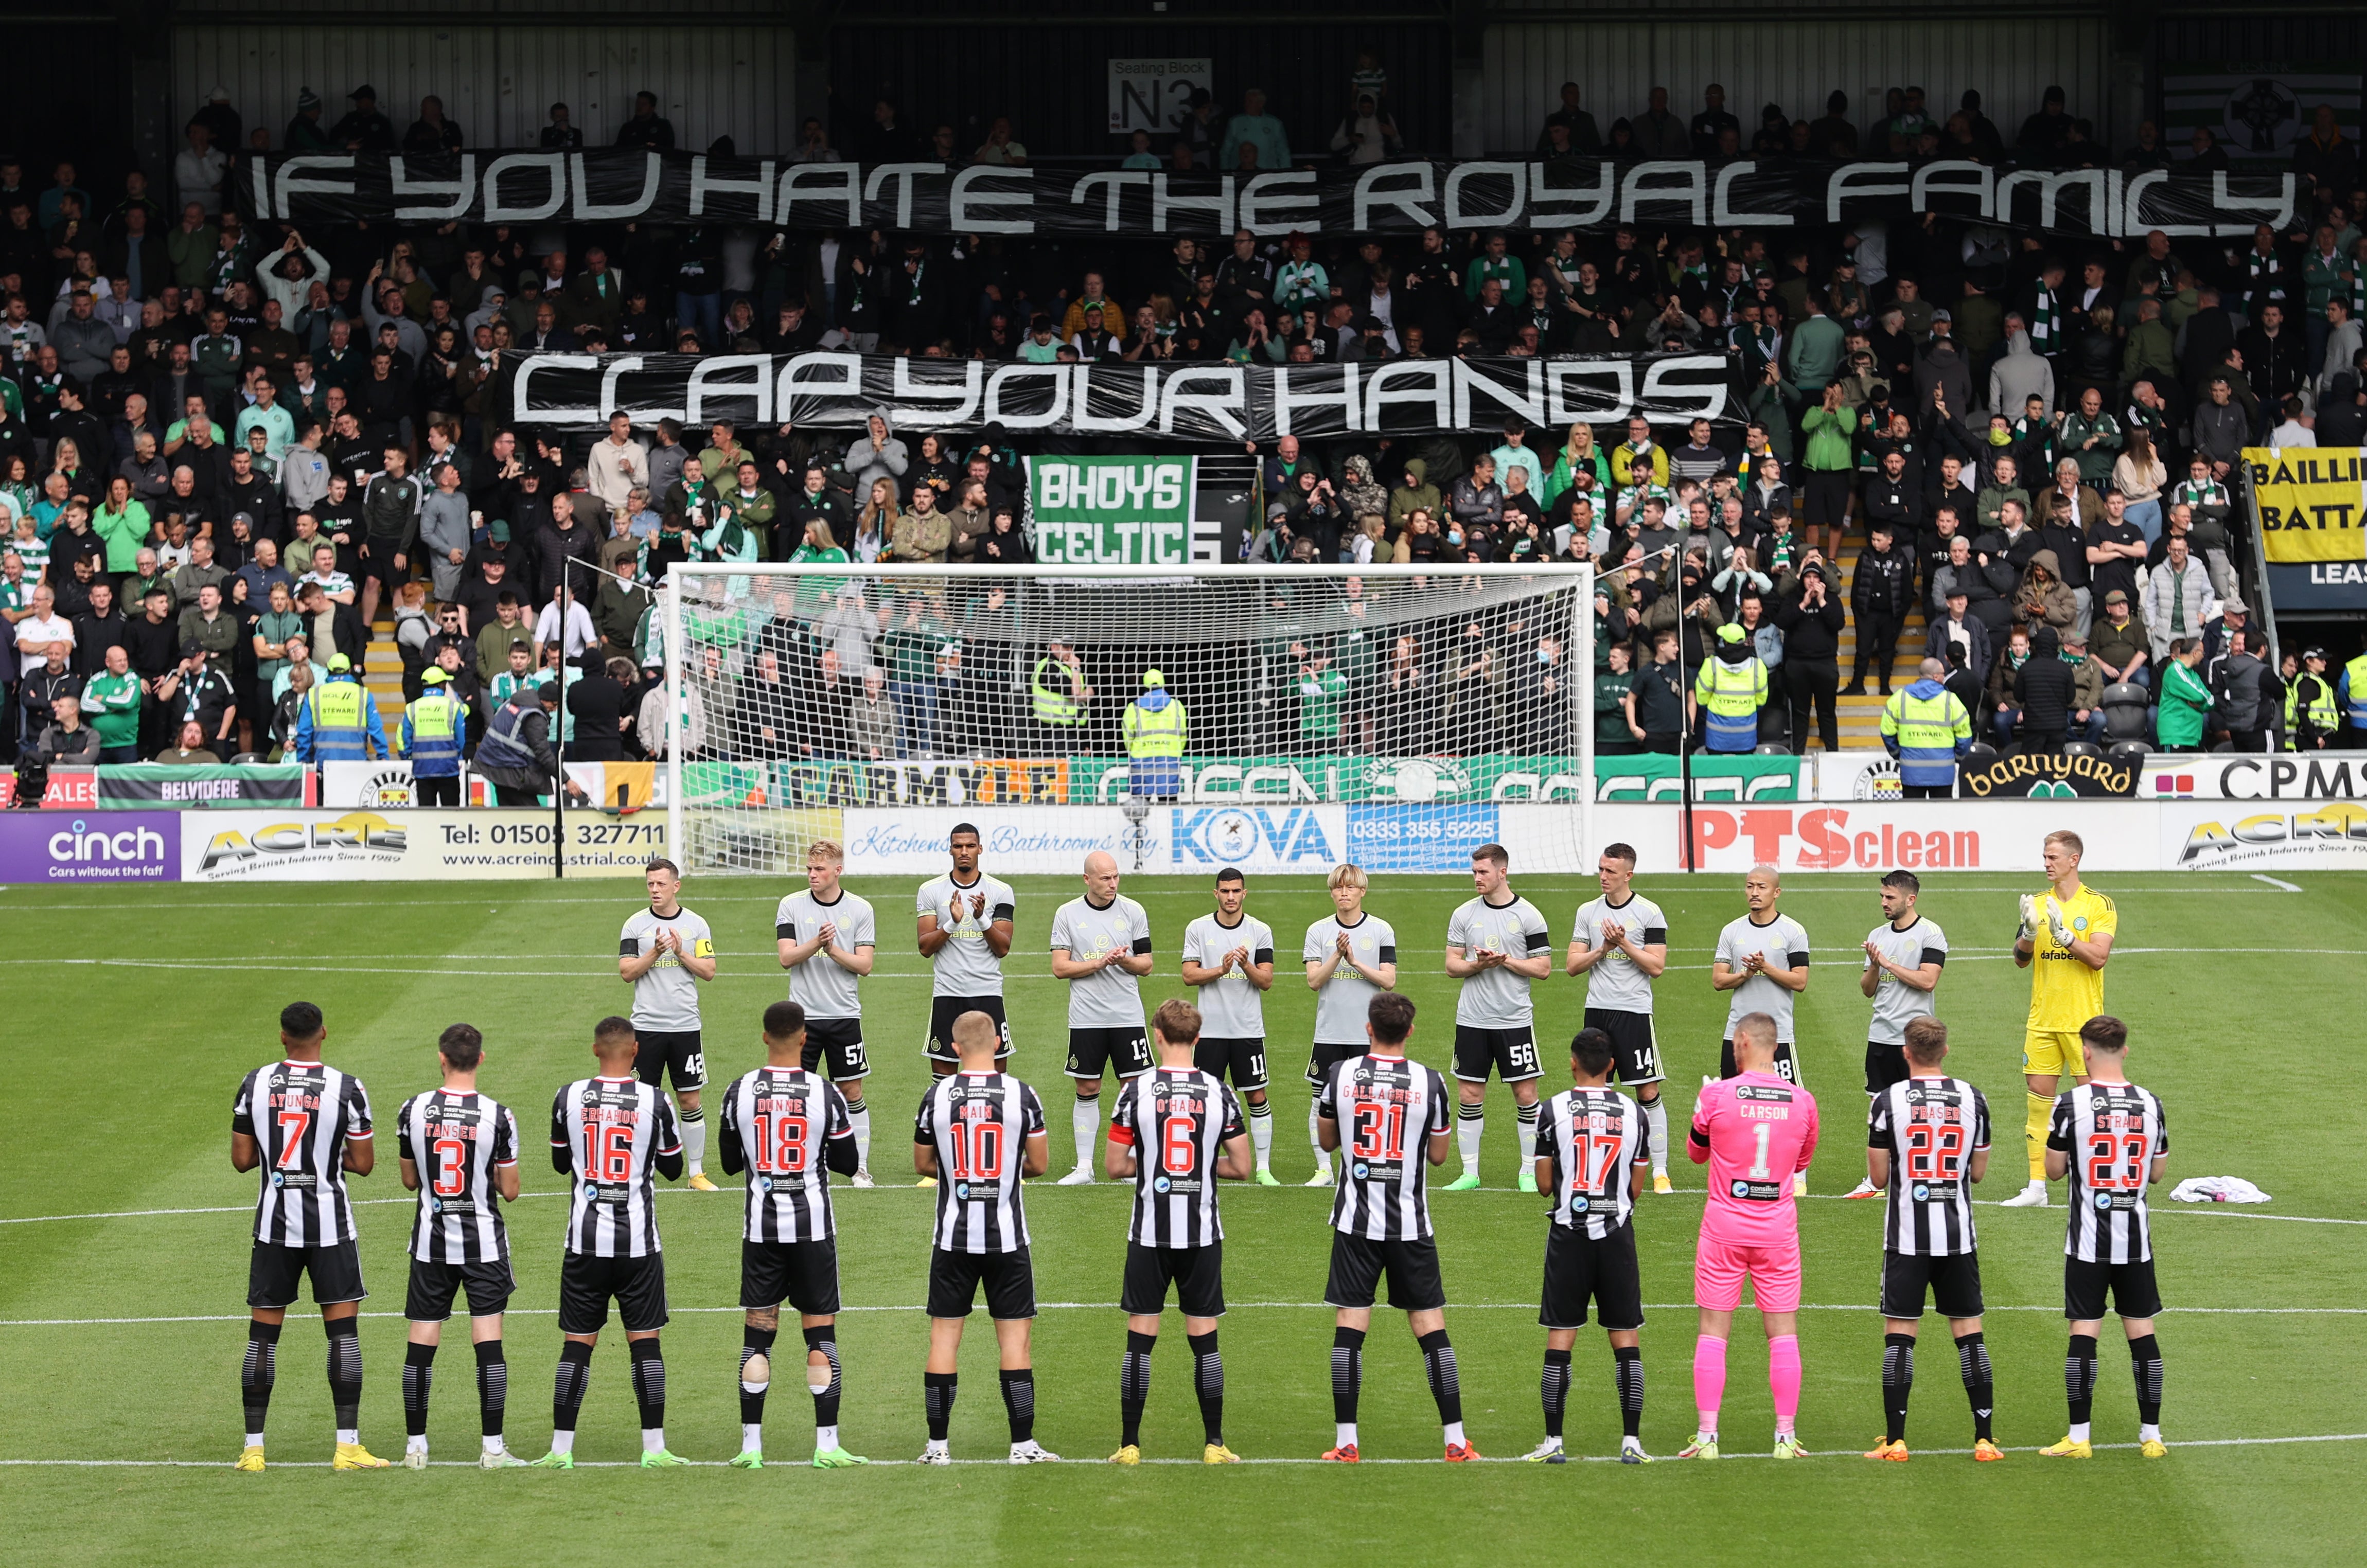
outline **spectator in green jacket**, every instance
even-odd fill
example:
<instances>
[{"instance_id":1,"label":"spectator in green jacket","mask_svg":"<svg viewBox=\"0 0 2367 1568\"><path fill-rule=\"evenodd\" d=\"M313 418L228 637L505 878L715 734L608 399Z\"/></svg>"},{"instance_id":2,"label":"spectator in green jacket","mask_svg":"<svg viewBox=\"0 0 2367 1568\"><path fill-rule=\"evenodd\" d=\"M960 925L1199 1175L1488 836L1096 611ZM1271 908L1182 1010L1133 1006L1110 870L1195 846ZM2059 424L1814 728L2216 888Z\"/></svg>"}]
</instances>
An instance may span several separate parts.
<instances>
[{"instance_id":1,"label":"spectator in green jacket","mask_svg":"<svg viewBox=\"0 0 2367 1568\"><path fill-rule=\"evenodd\" d=\"M2170 644L2169 659L2163 662L2157 705L2153 714L2157 742L2166 751L2200 750L2212 702L2211 692L2195 671L2203 653L2201 639L2179 638Z\"/></svg>"},{"instance_id":2,"label":"spectator in green jacket","mask_svg":"<svg viewBox=\"0 0 2367 1568\"><path fill-rule=\"evenodd\" d=\"M137 571L139 552L147 542L152 524L147 508L132 497L129 479L119 474L109 481L107 500L92 515L92 527L107 546L106 570L118 577Z\"/></svg>"},{"instance_id":3,"label":"spectator in green jacket","mask_svg":"<svg viewBox=\"0 0 2367 1568\"><path fill-rule=\"evenodd\" d=\"M105 671L89 681L82 695L82 710L90 719L99 740L99 761L104 764L140 762L139 735L143 698L142 682L130 669L128 648L119 642L108 649Z\"/></svg>"},{"instance_id":4,"label":"spectator in green jacket","mask_svg":"<svg viewBox=\"0 0 2367 1568\"><path fill-rule=\"evenodd\" d=\"M2101 389L2092 386L2082 389L2077 412L2063 414L2057 450L2077 463L2081 483L2101 491L2110 479L2113 465L2124 441L2119 423L2104 410Z\"/></svg>"},{"instance_id":5,"label":"spectator in green jacket","mask_svg":"<svg viewBox=\"0 0 2367 1568\"><path fill-rule=\"evenodd\" d=\"M1801 422L1807 441L1804 460L1804 539L1807 548L1816 549L1820 527L1828 533L1829 542L1823 547L1829 558L1839 558L1850 498L1854 463L1852 435L1852 415L1842 405L1842 385L1829 378L1823 386L1820 405L1806 412Z\"/></svg>"},{"instance_id":6,"label":"spectator in green jacket","mask_svg":"<svg viewBox=\"0 0 2367 1568\"><path fill-rule=\"evenodd\" d=\"M2154 378L2158 385L2174 383L2177 372L2172 329L2164 321L2161 301L2148 297L2136 303L2137 321L2130 329L2122 352L2121 384L2128 388L2144 378Z\"/></svg>"},{"instance_id":7,"label":"spectator in green jacket","mask_svg":"<svg viewBox=\"0 0 2367 1568\"><path fill-rule=\"evenodd\" d=\"M219 231L199 203L191 200L184 205L181 222L165 236L166 257L172 270L172 282L184 290L204 287L218 246Z\"/></svg>"},{"instance_id":8,"label":"spectator in green jacket","mask_svg":"<svg viewBox=\"0 0 2367 1568\"><path fill-rule=\"evenodd\" d=\"M1784 352L1785 378L1804 395L1821 393L1839 374L1846 342L1843 328L1826 314L1822 299L1812 290L1806 296L1806 316L1794 330Z\"/></svg>"},{"instance_id":9,"label":"spectator in green jacket","mask_svg":"<svg viewBox=\"0 0 2367 1568\"><path fill-rule=\"evenodd\" d=\"M1217 161L1219 168L1235 167L1240 147L1246 142L1255 148L1256 166L1262 170L1287 170L1291 165L1286 130L1279 118L1266 112L1266 94L1254 85L1243 92L1242 111L1228 120Z\"/></svg>"}]
</instances>

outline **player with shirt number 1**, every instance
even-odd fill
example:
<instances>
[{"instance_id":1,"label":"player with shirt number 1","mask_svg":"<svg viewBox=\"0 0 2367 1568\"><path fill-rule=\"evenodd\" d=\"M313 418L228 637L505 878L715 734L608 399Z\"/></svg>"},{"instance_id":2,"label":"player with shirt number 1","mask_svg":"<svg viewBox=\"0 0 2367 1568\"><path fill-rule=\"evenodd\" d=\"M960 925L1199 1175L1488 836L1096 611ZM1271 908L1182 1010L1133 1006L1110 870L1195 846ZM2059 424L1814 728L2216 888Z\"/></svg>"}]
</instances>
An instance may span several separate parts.
<instances>
[{"instance_id":1,"label":"player with shirt number 1","mask_svg":"<svg viewBox=\"0 0 2367 1568\"><path fill-rule=\"evenodd\" d=\"M1746 1276L1750 1280L1769 1346L1768 1375L1775 1417L1774 1459L1796 1459L1806 1454L1795 1427L1803 1381L1797 1330L1802 1278L1795 1183L1786 1175L1806 1171L1813 1157L1818 1134L1818 1107L1806 1090L1776 1072L1777 1027L1774 1019L1755 1011L1734 1022L1731 1043L1738 1073L1703 1089L1689 1134L1688 1157L1709 1168L1708 1194L1697 1247L1694 1293L1701 1314L1693 1371L1699 1426L1680 1459L1718 1459L1718 1419L1726 1381L1728 1337Z\"/></svg>"},{"instance_id":2,"label":"player with shirt number 1","mask_svg":"<svg viewBox=\"0 0 2367 1568\"><path fill-rule=\"evenodd\" d=\"M831 840L816 840L807 849L808 890L784 897L776 911L776 942L779 962L790 973L792 996L805 1010L806 1034L801 1066L810 1073L819 1065L845 1099L857 1161L851 1185L866 1189L875 1185L868 1168L871 1126L862 1088L869 1069L862 1029L859 984L874 968L877 934L874 911L867 900L843 889L844 847Z\"/></svg>"},{"instance_id":3,"label":"player with shirt number 1","mask_svg":"<svg viewBox=\"0 0 2367 1568\"><path fill-rule=\"evenodd\" d=\"M2112 899L2083 885L2078 872L2085 847L2077 834L2059 830L2045 836L2042 857L2050 889L2044 896L2023 895L2014 952L2016 966L2032 969L2032 995L2023 1051L2029 1181L2021 1192L2003 1201L2002 1207L2044 1207L2047 1203L2045 1144L2061 1079L2067 1075L2075 1087L2089 1082L2081 1034L2086 1021L2103 1013L2103 972L2117 936L2117 910Z\"/></svg>"},{"instance_id":4,"label":"player with shirt number 1","mask_svg":"<svg viewBox=\"0 0 2367 1568\"><path fill-rule=\"evenodd\" d=\"M1255 1158L1255 1181L1263 1186L1280 1186L1271 1168L1273 1135L1263 1002L1274 981L1274 941L1271 927L1246 912L1246 882L1240 870L1227 866L1217 874L1214 890L1217 910L1195 919L1188 927L1183 942L1182 973L1184 983L1200 988L1198 1007L1203 1018L1195 1057L1196 1067L1222 1081L1228 1074L1245 1102Z\"/></svg>"},{"instance_id":5,"label":"player with shirt number 1","mask_svg":"<svg viewBox=\"0 0 2367 1568\"><path fill-rule=\"evenodd\" d=\"M639 1046L634 1068L640 1081L655 1089L669 1075L674 1089L690 1190L705 1191L719 1190L702 1168L707 1134L700 1098L705 1079L697 983L714 980L718 965L711 931L705 919L679 905L680 872L672 861L658 857L648 863L644 877L649 905L628 919L619 936L619 977L635 987L630 1020Z\"/></svg>"},{"instance_id":6,"label":"player with shirt number 1","mask_svg":"<svg viewBox=\"0 0 2367 1568\"><path fill-rule=\"evenodd\" d=\"M1511 1087L1516 1104L1519 1152L1516 1184L1520 1191L1536 1191L1534 1162L1539 1111L1537 1083L1543 1071L1535 1039L1532 985L1552 972L1548 929L1540 910L1508 886L1509 852L1492 842L1472 852L1472 879L1478 896L1459 907L1450 920L1444 963L1447 975L1462 981L1456 1013L1453 1071L1457 1082L1457 1137L1464 1171L1445 1190L1469 1190L1480 1186L1479 1166L1485 1122L1485 1089L1491 1068Z\"/></svg>"}]
</instances>

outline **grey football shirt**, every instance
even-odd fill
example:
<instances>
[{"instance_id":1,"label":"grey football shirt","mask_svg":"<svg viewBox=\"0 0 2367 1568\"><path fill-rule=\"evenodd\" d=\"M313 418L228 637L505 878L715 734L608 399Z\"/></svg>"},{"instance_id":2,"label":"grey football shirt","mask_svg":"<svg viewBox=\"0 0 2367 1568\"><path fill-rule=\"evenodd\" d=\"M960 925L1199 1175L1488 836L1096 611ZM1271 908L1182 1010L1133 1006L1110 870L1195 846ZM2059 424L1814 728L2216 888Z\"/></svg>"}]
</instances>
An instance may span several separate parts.
<instances>
[{"instance_id":1,"label":"grey football shirt","mask_svg":"<svg viewBox=\"0 0 2367 1568\"><path fill-rule=\"evenodd\" d=\"M1748 914L1727 924L1721 932L1714 957L1738 972L1749 953L1760 953L1771 967L1792 969L1808 962L1809 945L1804 928L1791 917L1780 914L1764 925L1754 923ZM1730 1040L1739 1019L1755 1012L1765 1012L1775 1021L1778 1043L1793 1043L1795 993L1766 978L1754 975L1729 994L1730 1001L1725 1036Z\"/></svg>"},{"instance_id":2,"label":"grey football shirt","mask_svg":"<svg viewBox=\"0 0 2367 1568\"><path fill-rule=\"evenodd\" d=\"M1904 1028L1914 1019L1935 1013L1935 993L1919 990L1906 985L1886 971L1876 986L1869 1030L1869 1042L1884 1043L1902 1043ZM1897 930L1887 921L1869 933L1868 939L1892 962L1911 970L1928 963L1945 964L1948 949L1943 931L1933 922L1919 916L1906 930Z\"/></svg>"},{"instance_id":3,"label":"grey football shirt","mask_svg":"<svg viewBox=\"0 0 2367 1568\"><path fill-rule=\"evenodd\" d=\"M874 908L866 899L842 890L835 903L822 904L806 888L781 899L776 914L776 937L801 942L812 940L823 923L835 926L834 946L849 953L878 942ZM859 977L820 951L789 970L790 996L803 1006L810 1019L846 1020L860 1018Z\"/></svg>"},{"instance_id":4,"label":"grey football shirt","mask_svg":"<svg viewBox=\"0 0 2367 1568\"><path fill-rule=\"evenodd\" d=\"M630 1021L636 1028L669 1032L693 1032L702 1028L695 978L682 966L675 953L668 950L635 982ZM650 952L661 929L671 931L679 941L682 953L697 957L713 957L712 932L704 919L683 908L671 917L659 917L644 906L624 922L620 935L619 955L638 956Z\"/></svg>"},{"instance_id":5,"label":"grey football shirt","mask_svg":"<svg viewBox=\"0 0 2367 1568\"><path fill-rule=\"evenodd\" d=\"M1658 905L1632 891L1626 904L1614 906L1601 897L1577 910L1572 939L1591 949L1603 948L1603 926L1614 921L1623 927L1637 947L1667 942L1667 920ZM1651 1015L1654 998L1652 983L1624 950L1609 951L1587 971L1586 1008Z\"/></svg>"},{"instance_id":6,"label":"grey football shirt","mask_svg":"<svg viewBox=\"0 0 2367 1568\"><path fill-rule=\"evenodd\" d=\"M1116 950L1141 955L1152 951L1147 915L1139 903L1120 894L1107 907L1096 908L1082 896L1060 906L1054 916L1048 946L1052 950L1067 949L1072 959L1093 961ZM1070 982L1069 1024L1072 1028L1125 1028L1141 1031L1145 1023L1138 976L1112 965Z\"/></svg>"},{"instance_id":7,"label":"grey football shirt","mask_svg":"<svg viewBox=\"0 0 2367 1568\"><path fill-rule=\"evenodd\" d=\"M1197 1006L1203 1016L1203 1037L1217 1039L1263 1039L1263 992L1235 965L1222 978L1198 987ZM1228 928L1212 911L1190 923L1184 938L1182 958L1210 968L1216 967L1225 954L1238 948L1247 948L1251 963L1273 963L1274 941L1270 926L1244 911L1237 923Z\"/></svg>"},{"instance_id":8,"label":"grey football shirt","mask_svg":"<svg viewBox=\"0 0 2367 1568\"><path fill-rule=\"evenodd\" d=\"M1461 906L1450 919L1446 944L1463 949L1467 956L1483 949L1501 952L1515 959L1528 958L1550 945L1546 918L1526 898L1517 896L1501 907L1476 897ZM1497 966L1478 972L1462 979L1455 1021L1458 1025L1494 1029L1522 1029L1531 1026L1534 1017L1531 978Z\"/></svg>"},{"instance_id":9,"label":"grey football shirt","mask_svg":"<svg viewBox=\"0 0 2367 1568\"><path fill-rule=\"evenodd\" d=\"M960 884L948 873L920 886L914 914L934 916L939 931L950 933L950 940L932 957L934 997L978 998L1000 997L1004 993L1001 961L987 944L987 931L996 920L1015 920L1015 897L1009 884L982 873L972 883ZM984 910L974 912L975 899L983 894Z\"/></svg>"},{"instance_id":10,"label":"grey football shirt","mask_svg":"<svg viewBox=\"0 0 2367 1568\"><path fill-rule=\"evenodd\" d=\"M1367 1043L1365 1029L1369 1003L1383 991L1342 960L1319 991L1313 1043L1361 1046ZM1339 937L1348 935L1354 957L1369 968L1398 963L1395 933L1389 923L1365 910L1354 923L1342 924L1335 913L1308 926L1303 947L1303 962L1318 963L1335 953Z\"/></svg>"}]
</instances>

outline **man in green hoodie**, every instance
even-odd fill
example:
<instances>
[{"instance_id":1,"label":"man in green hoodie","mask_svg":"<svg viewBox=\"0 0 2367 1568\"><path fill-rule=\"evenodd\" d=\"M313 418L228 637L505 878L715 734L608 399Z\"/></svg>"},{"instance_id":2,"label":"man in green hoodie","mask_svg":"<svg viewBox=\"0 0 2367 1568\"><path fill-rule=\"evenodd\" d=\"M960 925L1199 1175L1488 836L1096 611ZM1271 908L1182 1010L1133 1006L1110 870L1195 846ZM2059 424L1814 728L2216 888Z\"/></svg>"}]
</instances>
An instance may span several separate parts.
<instances>
[{"instance_id":1,"label":"man in green hoodie","mask_svg":"<svg viewBox=\"0 0 2367 1568\"><path fill-rule=\"evenodd\" d=\"M1442 509L1441 491L1427 479L1428 464L1423 458L1412 458L1405 464L1405 483L1390 493L1387 523L1388 534L1392 540L1402 531L1407 516L1416 510L1425 511L1435 516Z\"/></svg>"}]
</instances>

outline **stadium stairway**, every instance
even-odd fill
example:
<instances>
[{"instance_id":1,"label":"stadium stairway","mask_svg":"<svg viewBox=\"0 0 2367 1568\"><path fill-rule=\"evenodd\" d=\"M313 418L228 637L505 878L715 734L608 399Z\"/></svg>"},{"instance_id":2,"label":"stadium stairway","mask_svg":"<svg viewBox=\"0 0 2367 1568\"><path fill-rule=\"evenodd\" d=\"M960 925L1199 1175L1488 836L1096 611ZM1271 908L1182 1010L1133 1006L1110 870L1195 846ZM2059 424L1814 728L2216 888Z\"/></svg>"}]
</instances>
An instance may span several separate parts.
<instances>
[{"instance_id":1,"label":"stadium stairway","mask_svg":"<svg viewBox=\"0 0 2367 1568\"><path fill-rule=\"evenodd\" d=\"M392 740L405 706L402 687L402 661L394 637L394 625L391 616L383 615L370 626L370 640L364 663L364 685L375 699L382 722Z\"/></svg>"},{"instance_id":2,"label":"stadium stairway","mask_svg":"<svg viewBox=\"0 0 2367 1568\"><path fill-rule=\"evenodd\" d=\"M1866 696L1841 695L1837 702L1837 723L1842 750L1881 750L1880 720L1885 700L1879 694L1880 682L1870 670ZM1889 682L1894 692L1916 678L1928 625L1920 598L1910 612L1897 641ZM1866 543L1863 526L1853 520L1843 542L1844 582L1840 591L1845 606L1856 562ZM1856 660L1857 629L1853 614L1840 637L1837 660L1842 685L1847 686Z\"/></svg>"}]
</instances>

